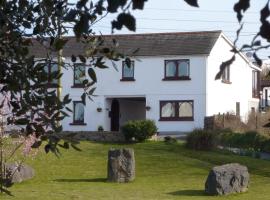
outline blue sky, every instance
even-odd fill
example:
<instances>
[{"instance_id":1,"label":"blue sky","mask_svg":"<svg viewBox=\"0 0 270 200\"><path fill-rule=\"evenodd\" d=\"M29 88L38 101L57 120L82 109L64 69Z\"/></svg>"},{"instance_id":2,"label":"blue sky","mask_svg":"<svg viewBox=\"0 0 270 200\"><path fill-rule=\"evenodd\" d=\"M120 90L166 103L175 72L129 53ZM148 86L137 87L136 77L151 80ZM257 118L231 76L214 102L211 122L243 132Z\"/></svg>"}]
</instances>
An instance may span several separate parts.
<instances>
[{"instance_id":1,"label":"blue sky","mask_svg":"<svg viewBox=\"0 0 270 200\"><path fill-rule=\"evenodd\" d=\"M145 5L145 9L142 11L132 11L132 14L137 18L137 29L136 33L170 32L193 31L216 30L223 30L226 36L227 36L233 41L235 37L237 28L239 27L236 17L236 15L233 11L233 6L239 0L198 0L200 8L195 8L191 7L184 2L184 0L148 0ZM249 43L254 35L258 30L260 25L259 20L259 12L266 4L267 0L251 0L251 7L244 16L245 25L242 31L238 46L240 46L245 43ZM109 15L95 26L96 33L100 31L104 34L111 34L111 22L115 17L117 15ZM133 33L124 28L120 31L114 32L120 34ZM267 51L264 51L259 54L264 59L269 55Z\"/></svg>"}]
</instances>

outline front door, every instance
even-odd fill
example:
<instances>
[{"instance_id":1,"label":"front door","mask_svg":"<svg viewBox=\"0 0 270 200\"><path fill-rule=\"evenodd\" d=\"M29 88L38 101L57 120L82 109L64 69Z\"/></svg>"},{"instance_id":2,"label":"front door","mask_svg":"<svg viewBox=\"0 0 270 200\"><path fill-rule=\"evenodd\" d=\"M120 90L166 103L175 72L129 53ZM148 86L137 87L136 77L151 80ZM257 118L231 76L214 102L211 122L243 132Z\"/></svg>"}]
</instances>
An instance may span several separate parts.
<instances>
[{"instance_id":1,"label":"front door","mask_svg":"<svg viewBox=\"0 0 270 200\"><path fill-rule=\"evenodd\" d=\"M111 111L110 115L111 119L111 131L119 131L119 115L120 117L119 101L117 99L113 99L112 102L111 107Z\"/></svg>"}]
</instances>

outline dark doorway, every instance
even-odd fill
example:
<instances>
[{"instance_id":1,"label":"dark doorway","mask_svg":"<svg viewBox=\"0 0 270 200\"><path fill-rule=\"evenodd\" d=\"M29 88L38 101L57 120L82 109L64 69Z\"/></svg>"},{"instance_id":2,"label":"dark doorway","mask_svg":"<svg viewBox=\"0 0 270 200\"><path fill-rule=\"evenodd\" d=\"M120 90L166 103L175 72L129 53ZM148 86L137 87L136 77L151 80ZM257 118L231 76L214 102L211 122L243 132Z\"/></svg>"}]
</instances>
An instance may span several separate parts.
<instances>
[{"instance_id":1,"label":"dark doorway","mask_svg":"<svg viewBox=\"0 0 270 200\"><path fill-rule=\"evenodd\" d=\"M119 101L117 99L113 99L112 102L111 107L111 111L110 115L111 119L111 131L119 131L119 118L120 114L119 109L120 111L119 106Z\"/></svg>"}]
</instances>

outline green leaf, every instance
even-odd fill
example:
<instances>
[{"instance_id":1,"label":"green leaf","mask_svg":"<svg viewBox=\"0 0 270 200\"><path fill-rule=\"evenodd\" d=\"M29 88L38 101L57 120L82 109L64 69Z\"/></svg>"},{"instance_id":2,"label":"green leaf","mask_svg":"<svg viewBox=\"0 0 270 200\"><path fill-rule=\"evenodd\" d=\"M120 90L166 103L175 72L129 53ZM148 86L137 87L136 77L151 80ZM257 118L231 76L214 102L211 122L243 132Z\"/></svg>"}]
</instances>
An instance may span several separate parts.
<instances>
[{"instance_id":1,"label":"green leaf","mask_svg":"<svg viewBox=\"0 0 270 200\"><path fill-rule=\"evenodd\" d=\"M96 89L96 87L92 88L91 91L90 89L88 93L89 95L93 95L93 94Z\"/></svg>"},{"instance_id":2,"label":"green leaf","mask_svg":"<svg viewBox=\"0 0 270 200\"><path fill-rule=\"evenodd\" d=\"M69 94L68 94L64 96L63 101L64 104L68 104L73 100L69 98Z\"/></svg>"},{"instance_id":3,"label":"green leaf","mask_svg":"<svg viewBox=\"0 0 270 200\"><path fill-rule=\"evenodd\" d=\"M144 3L148 0L132 0L133 5L132 9L133 8L134 10L137 9L143 10L144 6Z\"/></svg>"},{"instance_id":4,"label":"green leaf","mask_svg":"<svg viewBox=\"0 0 270 200\"><path fill-rule=\"evenodd\" d=\"M86 58L82 55L80 55L78 56L80 60L82 63L86 63Z\"/></svg>"},{"instance_id":5,"label":"green leaf","mask_svg":"<svg viewBox=\"0 0 270 200\"><path fill-rule=\"evenodd\" d=\"M71 147L77 151L83 151L75 145L76 144L71 144Z\"/></svg>"},{"instance_id":6,"label":"green leaf","mask_svg":"<svg viewBox=\"0 0 270 200\"><path fill-rule=\"evenodd\" d=\"M71 57L71 61L74 62L76 62L76 56L72 55Z\"/></svg>"},{"instance_id":7,"label":"green leaf","mask_svg":"<svg viewBox=\"0 0 270 200\"><path fill-rule=\"evenodd\" d=\"M57 145L65 149L69 149L69 143L68 142L64 142L63 146L62 144L59 144Z\"/></svg>"},{"instance_id":8,"label":"green leaf","mask_svg":"<svg viewBox=\"0 0 270 200\"><path fill-rule=\"evenodd\" d=\"M243 15L242 16L242 11L245 12L250 6L250 0L239 0L234 6L234 10L237 14L237 18L239 22L241 22Z\"/></svg>"},{"instance_id":9,"label":"green leaf","mask_svg":"<svg viewBox=\"0 0 270 200\"><path fill-rule=\"evenodd\" d=\"M120 25L123 25L128 29L132 31L136 31L136 21L134 17L129 13L122 13L118 15L117 20L119 24L120 22Z\"/></svg>"},{"instance_id":10,"label":"green leaf","mask_svg":"<svg viewBox=\"0 0 270 200\"><path fill-rule=\"evenodd\" d=\"M77 10L73 9L72 9L68 11L67 15L64 16L64 20L68 22L70 22L74 21L76 16L78 12Z\"/></svg>"},{"instance_id":11,"label":"green leaf","mask_svg":"<svg viewBox=\"0 0 270 200\"><path fill-rule=\"evenodd\" d=\"M64 46L68 41L68 39L63 39L59 38L61 39L56 39L54 43L54 46L57 51L61 50L61 48L62 50Z\"/></svg>"},{"instance_id":12,"label":"green leaf","mask_svg":"<svg viewBox=\"0 0 270 200\"><path fill-rule=\"evenodd\" d=\"M25 125L29 123L29 119L25 118L19 118L21 119L17 119L15 122L15 124L20 125Z\"/></svg>"},{"instance_id":13,"label":"green leaf","mask_svg":"<svg viewBox=\"0 0 270 200\"><path fill-rule=\"evenodd\" d=\"M48 145L45 145L44 149L46 153L49 153L50 149L51 149L51 145L50 144L46 144Z\"/></svg>"},{"instance_id":14,"label":"green leaf","mask_svg":"<svg viewBox=\"0 0 270 200\"><path fill-rule=\"evenodd\" d=\"M75 24L73 29L76 36L78 38L84 33L86 33L87 34L89 30L89 18L87 14L81 14L80 20Z\"/></svg>"},{"instance_id":15,"label":"green leaf","mask_svg":"<svg viewBox=\"0 0 270 200\"><path fill-rule=\"evenodd\" d=\"M132 67L131 66L131 60L128 56L125 60L125 62L128 68Z\"/></svg>"},{"instance_id":16,"label":"green leaf","mask_svg":"<svg viewBox=\"0 0 270 200\"><path fill-rule=\"evenodd\" d=\"M81 96L82 103L85 105L86 105L86 93L83 93Z\"/></svg>"},{"instance_id":17,"label":"green leaf","mask_svg":"<svg viewBox=\"0 0 270 200\"><path fill-rule=\"evenodd\" d=\"M69 107L65 107L69 112L73 112Z\"/></svg>"},{"instance_id":18,"label":"green leaf","mask_svg":"<svg viewBox=\"0 0 270 200\"><path fill-rule=\"evenodd\" d=\"M263 64L261 59L258 57L256 53L253 53L253 57L258 65L261 66L263 65L261 64Z\"/></svg>"},{"instance_id":19,"label":"green leaf","mask_svg":"<svg viewBox=\"0 0 270 200\"><path fill-rule=\"evenodd\" d=\"M41 146L42 142L43 141L38 141L34 143L31 147L32 148L39 148Z\"/></svg>"},{"instance_id":20,"label":"green leaf","mask_svg":"<svg viewBox=\"0 0 270 200\"><path fill-rule=\"evenodd\" d=\"M31 23L27 21L24 21L22 24L25 28L30 29L31 27Z\"/></svg>"},{"instance_id":21,"label":"green leaf","mask_svg":"<svg viewBox=\"0 0 270 200\"><path fill-rule=\"evenodd\" d=\"M111 13L113 13L117 12L118 9L120 5L119 4L119 0L115 0L111 1L113 0L108 0L107 2L108 4L107 11Z\"/></svg>"},{"instance_id":22,"label":"green leaf","mask_svg":"<svg viewBox=\"0 0 270 200\"><path fill-rule=\"evenodd\" d=\"M85 6L87 5L85 4L89 1L87 0L79 0L77 3L76 7L80 9Z\"/></svg>"},{"instance_id":23,"label":"green leaf","mask_svg":"<svg viewBox=\"0 0 270 200\"><path fill-rule=\"evenodd\" d=\"M185 2L194 7L199 7L197 0L184 0Z\"/></svg>"},{"instance_id":24,"label":"green leaf","mask_svg":"<svg viewBox=\"0 0 270 200\"><path fill-rule=\"evenodd\" d=\"M95 82L97 82L96 74L93 68L89 68L88 70L88 74L91 79Z\"/></svg>"}]
</instances>

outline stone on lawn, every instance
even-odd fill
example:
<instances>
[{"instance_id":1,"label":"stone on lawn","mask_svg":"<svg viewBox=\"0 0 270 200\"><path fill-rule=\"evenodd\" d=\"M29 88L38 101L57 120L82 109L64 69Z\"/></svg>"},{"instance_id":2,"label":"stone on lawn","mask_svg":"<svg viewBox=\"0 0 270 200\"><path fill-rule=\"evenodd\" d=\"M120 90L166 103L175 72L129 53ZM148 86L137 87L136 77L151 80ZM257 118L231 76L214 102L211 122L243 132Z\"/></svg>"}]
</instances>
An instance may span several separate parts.
<instances>
[{"instance_id":1,"label":"stone on lawn","mask_svg":"<svg viewBox=\"0 0 270 200\"><path fill-rule=\"evenodd\" d=\"M9 164L5 164L6 171L6 175L9 183L19 183L26 180L30 179L34 177L34 169L29 166L25 164L21 164L19 167L17 164L13 163L7 163Z\"/></svg>"},{"instance_id":2,"label":"stone on lawn","mask_svg":"<svg viewBox=\"0 0 270 200\"><path fill-rule=\"evenodd\" d=\"M225 195L233 193L237 193L244 192L248 190L249 180L249 175L247 167L236 163L231 163L233 164L228 164L220 166L214 167L210 172L208 176L207 180L205 184L205 192L211 195Z\"/></svg>"},{"instance_id":3,"label":"stone on lawn","mask_svg":"<svg viewBox=\"0 0 270 200\"><path fill-rule=\"evenodd\" d=\"M121 183L133 181L135 178L135 161L134 150L125 148L123 149L118 149L114 150L114 149L109 150L108 155L108 181Z\"/></svg>"}]
</instances>

